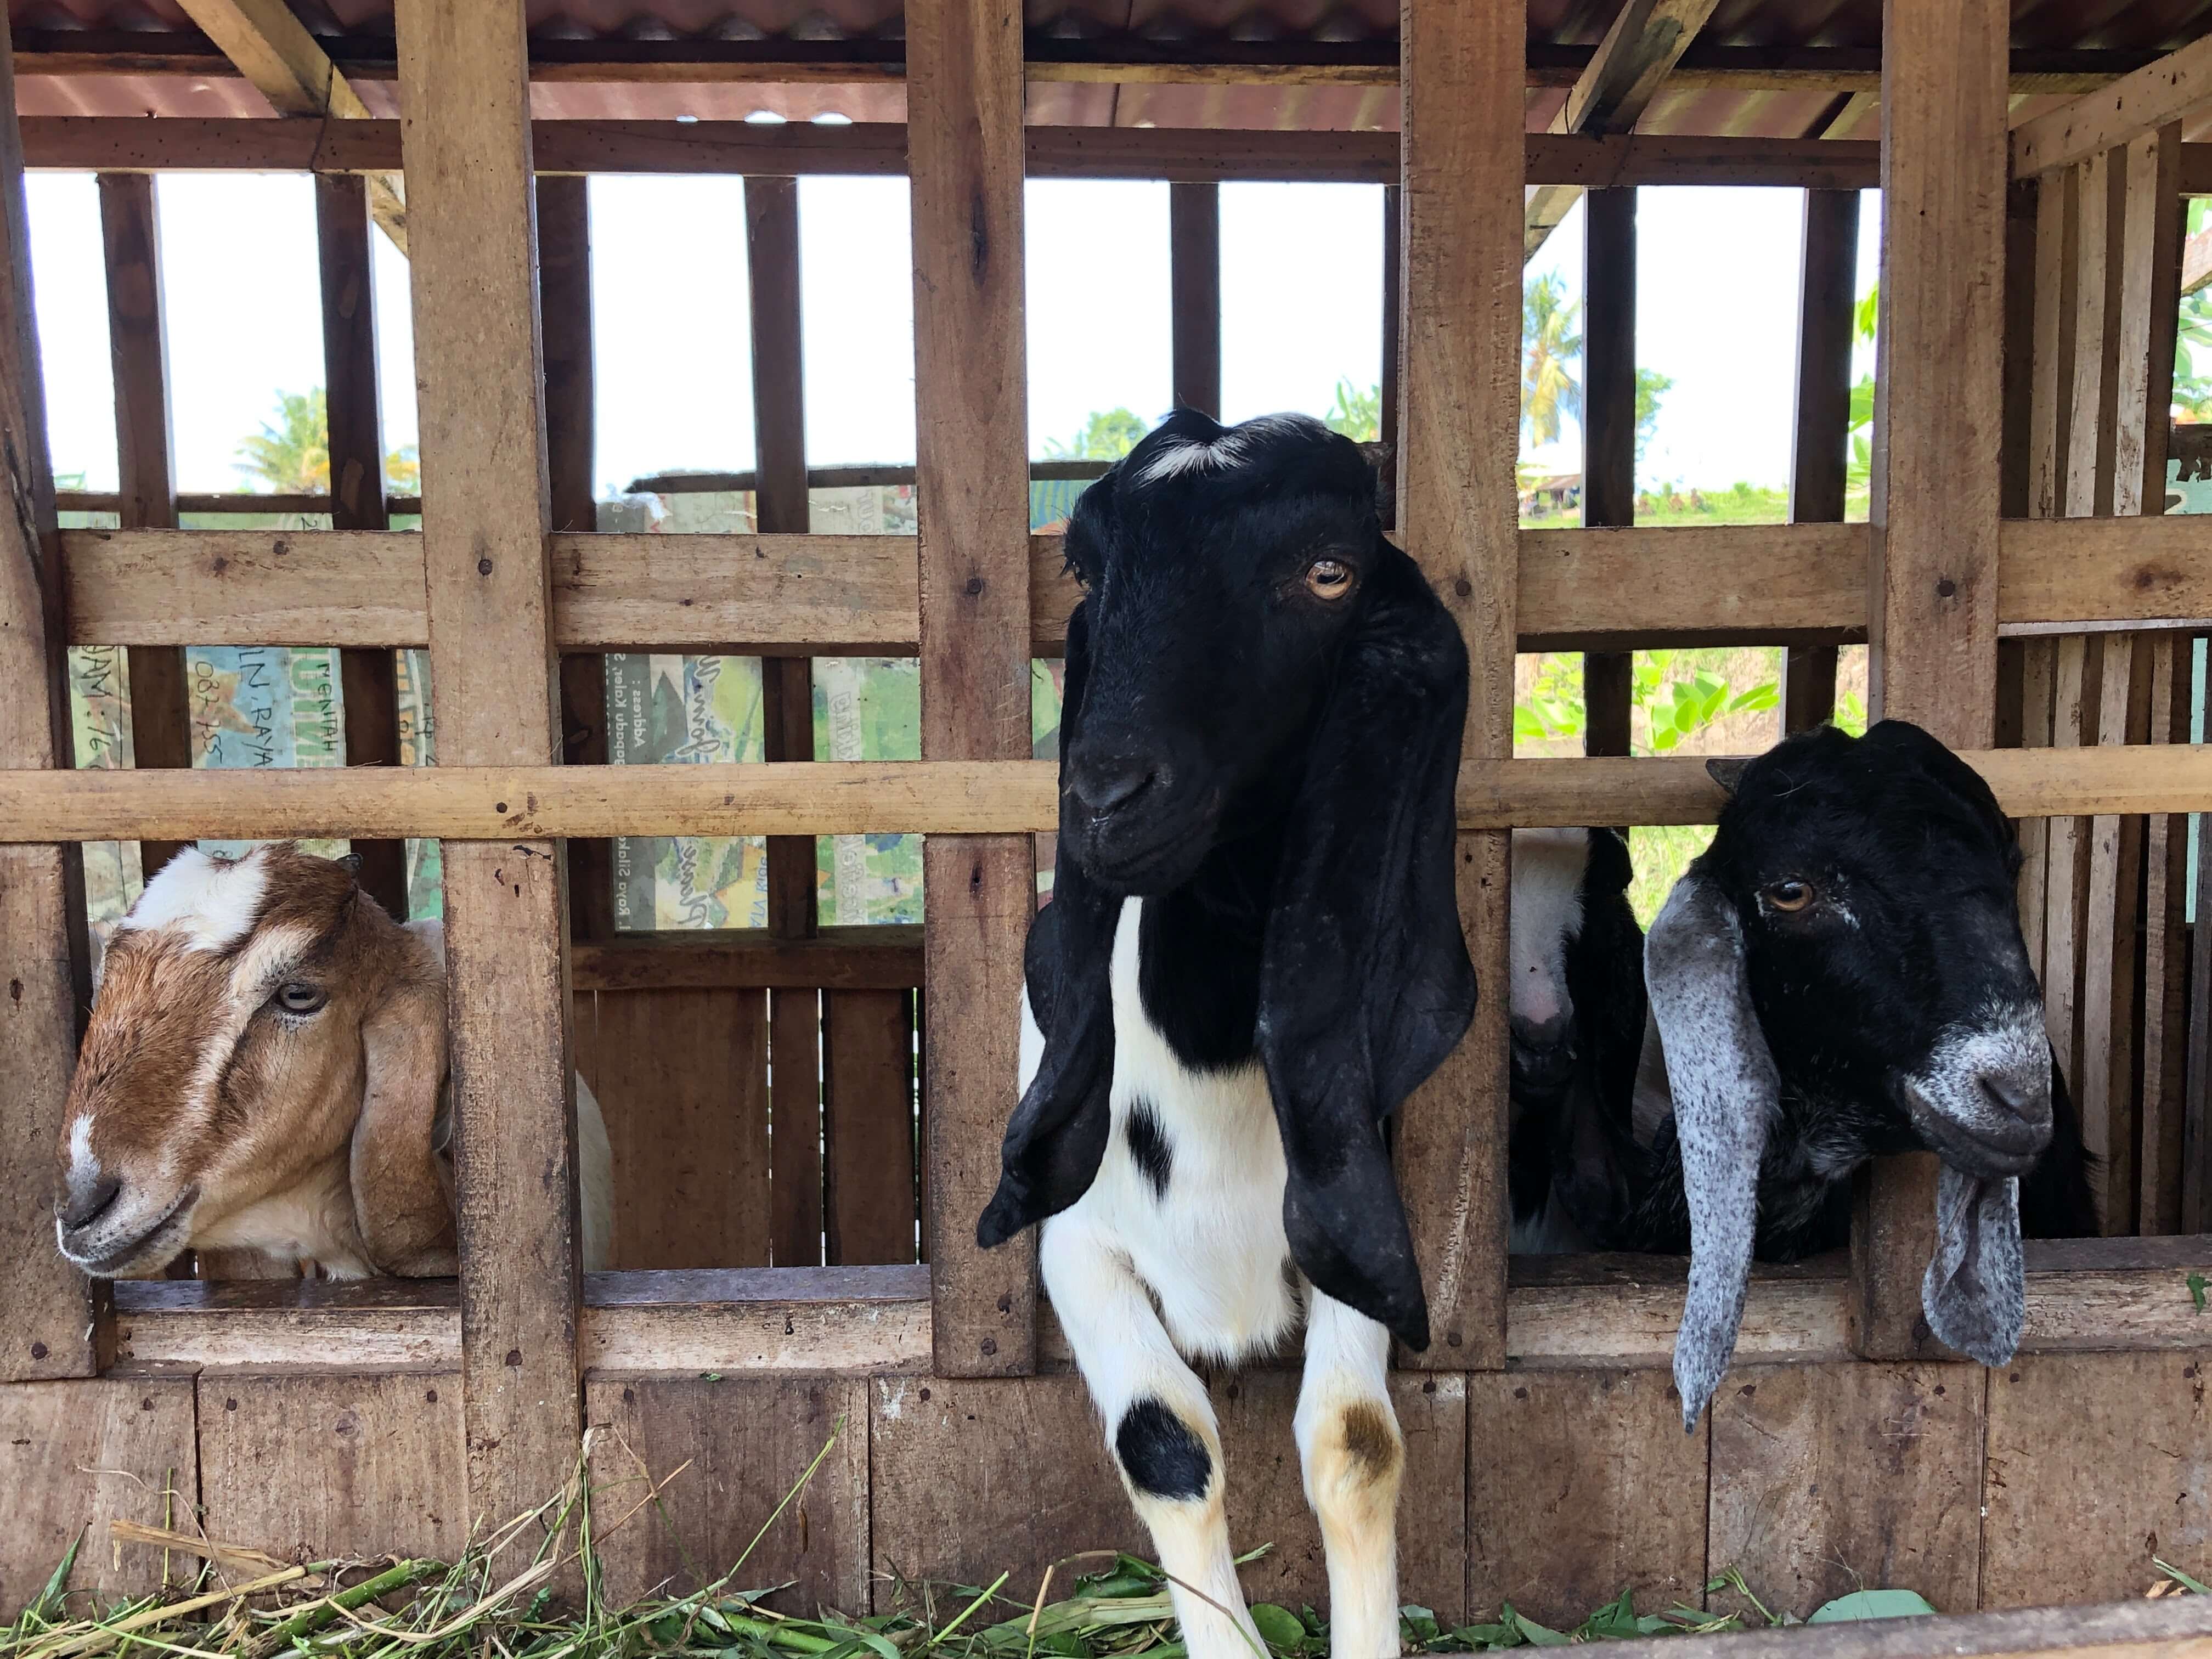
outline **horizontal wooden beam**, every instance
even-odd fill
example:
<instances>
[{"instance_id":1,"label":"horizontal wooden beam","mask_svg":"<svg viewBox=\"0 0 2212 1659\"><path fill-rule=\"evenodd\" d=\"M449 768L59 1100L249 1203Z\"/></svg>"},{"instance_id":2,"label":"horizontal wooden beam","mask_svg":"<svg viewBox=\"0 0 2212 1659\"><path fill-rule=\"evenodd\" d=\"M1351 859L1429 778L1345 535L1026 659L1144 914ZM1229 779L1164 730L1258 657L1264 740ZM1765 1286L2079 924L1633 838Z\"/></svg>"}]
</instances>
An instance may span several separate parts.
<instances>
[{"instance_id":1,"label":"horizontal wooden beam","mask_svg":"<svg viewBox=\"0 0 2212 1659\"><path fill-rule=\"evenodd\" d=\"M1777 1649L1795 1659L2178 1659L2206 1652L2212 1631L2212 1600L2179 1594L2098 1607L2066 1607L1820 1625L1792 1632ZM1608 1659L1739 1659L1752 1648L1767 1645L1763 1637L1692 1635L1635 1639L1608 1644Z\"/></svg>"},{"instance_id":2,"label":"horizontal wooden beam","mask_svg":"<svg viewBox=\"0 0 2212 1659\"><path fill-rule=\"evenodd\" d=\"M912 1374L927 1370L931 1349L928 1268L912 1265L841 1268L745 1269L586 1275L580 1341L588 1365L600 1371ZM458 1364L458 1291L452 1279L360 1283L127 1281L115 1286L119 1362L234 1370L380 1371ZM2029 1243L2027 1353L2200 1348L2203 1332L2185 1283L2189 1273L2212 1271L2212 1237ZM1508 1322L1508 1357L1531 1368L1662 1369L1670 1364L1686 1267L1680 1258L1620 1256L1513 1258ZM1846 1358L1844 1263L1839 1256L1754 1271L1735 1355L1739 1363ZM1039 1346L1043 1368L1066 1370L1073 1362L1055 1322L1048 1319Z\"/></svg>"},{"instance_id":3,"label":"horizontal wooden beam","mask_svg":"<svg viewBox=\"0 0 2212 1659\"><path fill-rule=\"evenodd\" d=\"M868 833L1012 834L1048 831L1057 826L1056 765L1048 760L479 768L0 771L0 843L136 840L438 837L482 842L630 836L830 835ZM1664 757L1468 762L1462 769L1458 813L1461 828L1713 823L1723 797L1697 758ZM2212 748L2163 745L1965 751L2008 812L2019 817L2122 816L2212 810Z\"/></svg>"},{"instance_id":4,"label":"horizontal wooden beam","mask_svg":"<svg viewBox=\"0 0 2212 1659\"><path fill-rule=\"evenodd\" d=\"M2154 131L2212 100L2212 36L2207 36L2139 69L2102 88L2081 94L2064 106L2019 125L2010 133L2011 171L2014 178L2025 178L2090 159Z\"/></svg>"},{"instance_id":5,"label":"horizontal wooden beam","mask_svg":"<svg viewBox=\"0 0 2212 1659\"><path fill-rule=\"evenodd\" d=\"M912 654L920 631L916 549L913 537L561 533L554 538L556 643L570 652L696 647L772 654ZM1519 649L1604 649L1701 643L1838 643L1865 637L1864 526L1806 525L1522 531L1520 540ZM420 645L427 631L421 537L408 532L77 531L66 532L71 643L94 645L314 644L349 647ZM2200 625L2212 618L2212 574L2192 520L2179 517L2007 521L2003 533L1998 617L2007 633ZM1056 656L1077 592L1055 535L1032 538L1032 651Z\"/></svg>"},{"instance_id":6,"label":"horizontal wooden beam","mask_svg":"<svg viewBox=\"0 0 2212 1659\"><path fill-rule=\"evenodd\" d=\"M667 989L781 988L840 990L913 988L922 984L922 929L918 926L881 925L834 927L809 939L783 938L760 930L639 934L572 945L572 983L578 991L610 992Z\"/></svg>"},{"instance_id":7,"label":"horizontal wooden beam","mask_svg":"<svg viewBox=\"0 0 2212 1659\"><path fill-rule=\"evenodd\" d=\"M906 171L906 130L902 125L758 125L742 121L551 120L533 123L534 161L540 173L902 174ZM114 172L215 170L388 172L400 167L398 122L370 120L329 125L227 118L40 117L21 122L27 167ZM1396 133L1224 129L1033 127L1028 130L1028 170L1034 177L1391 183L1398 179L1399 143ZM1636 185L1771 185L1838 189L1872 188L1879 175L1876 143L1657 136L1580 137L1544 134L1527 139L1529 181L1591 187Z\"/></svg>"}]
</instances>

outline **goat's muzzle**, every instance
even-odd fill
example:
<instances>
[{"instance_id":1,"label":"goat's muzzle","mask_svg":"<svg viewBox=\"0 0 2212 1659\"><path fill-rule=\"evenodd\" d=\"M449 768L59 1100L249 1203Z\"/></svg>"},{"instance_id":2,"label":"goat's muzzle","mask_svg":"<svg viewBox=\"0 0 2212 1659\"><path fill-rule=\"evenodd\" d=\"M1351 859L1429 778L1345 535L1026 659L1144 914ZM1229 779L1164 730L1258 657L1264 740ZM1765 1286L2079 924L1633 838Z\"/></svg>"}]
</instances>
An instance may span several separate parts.
<instances>
[{"instance_id":1,"label":"goat's muzzle","mask_svg":"<svg viewBox=\"0 0 2212 1659\"><path fill-rule=\"evenodd\" d=\"M1551 1101L1564 1091L1571 1079L1576 1054L1575 1029L1571 1013L1563 1012L1540 1022L1517 1014L1510 1017L1511 1093L1514 1098L1533 1104Z\"/></svg>"},{"instance_id":2,"label":"goat's muzzle","mask_svg":"<svg viewBox=\"0 0 2212 1659\"><path fill-rule=\"evenodd\" d=\"M193 1212L200 1194L197 1185L187 1187L164 1203L158 1198L148 1199L110 1176L83 1194L72 1194L56 1205L56 1241L63 1255L81 1271L94 1277L110 1278L155 1272L168 1265L190 1243Z\"/></svg>"},{"instance_id":3,"label":"goat's muzzle","mask_svg":"<svg viewBox=\"0 0 2212 1659\"><path fill-rule=\"evenodd\" d=\"M1188 781L1194 769L1132 744L1085 742L1065 765L1060 804L1061 829L1088 875L1108 889L1139 895L1165 893L1189 878L1212 847L1219 819L1220 798L1217 791L1193 787Z\"/></svg>"},{"instance_id":4,"label":"goat's muzzle","mask_svg":"<svg viewBox=\"0 0 2212 1659\"><path fill-rule=\"evenodd\" d=\"M1901 1079L1901 1094L1916 1133L1945 1161L1962 1171L1991 1179L2026 1174L2051 1143L2054 1127L2051 1053L2039 1006L2030 1004L1973 1027L1954 1030L1936 1044L1925 1067Z\"/></svg>"}]
</instances>

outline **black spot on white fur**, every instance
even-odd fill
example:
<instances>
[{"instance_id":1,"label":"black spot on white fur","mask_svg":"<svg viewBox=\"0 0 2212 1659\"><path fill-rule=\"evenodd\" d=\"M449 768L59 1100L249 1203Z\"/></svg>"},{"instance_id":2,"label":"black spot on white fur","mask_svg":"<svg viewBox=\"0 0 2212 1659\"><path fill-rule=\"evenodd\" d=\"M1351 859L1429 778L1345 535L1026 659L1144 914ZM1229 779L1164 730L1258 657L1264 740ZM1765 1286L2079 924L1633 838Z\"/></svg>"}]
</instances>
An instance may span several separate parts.
<instances>
[{"instance_id":1,"label":"black spot on white fur","mask_svg":"<svg viewBox=\"0 0 2212 1659\"><path fill-rule=\"evenodd\" d=\"M1202 1440L1162 1401L1147 1396L1134 1402L1124 1413L1114 1436L1116 1455L1133 1487L1149 1497L1170 1500L1190 1500L1203 1498L1212 1474L1212 1459Z\"/></svg>"},{"instance_id":2,"label":"black spot on white fur","mask_svg":"<svg viewBox=\"0 0 2212 1659\"><path fill-rule=\"evenodd\" d=\"M1156 1198L1165 1200L1172 1172L1172 1151L1158 1117L1150 1103L1141 1099L1132 1103L1124 1125L1124 1138L1132 1159L1153 1190Z\"/></svg>"}]
</instances>

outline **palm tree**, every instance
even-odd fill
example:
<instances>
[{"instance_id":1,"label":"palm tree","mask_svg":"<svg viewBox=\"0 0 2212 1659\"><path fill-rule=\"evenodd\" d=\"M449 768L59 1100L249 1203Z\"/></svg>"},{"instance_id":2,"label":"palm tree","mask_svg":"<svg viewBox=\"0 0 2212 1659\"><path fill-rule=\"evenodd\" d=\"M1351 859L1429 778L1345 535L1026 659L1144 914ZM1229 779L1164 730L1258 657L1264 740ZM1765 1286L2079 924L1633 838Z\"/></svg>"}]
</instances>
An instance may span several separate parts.
<instances>
[{"instance_id":1,"label":"palm tree","mask_svg":"<svg viewBox=\"0 0 2212 1659\"><path fill-rule=\"evenodd\" d=\"M1559 440L1563 414L1579 417L1582 388L1569 366L1581 357L1583 339L1577 330L1579 307L1567 301L1562 283L1548 273L1530 282L1524 289L1522 401L1522 419L1533 446L1539 448Z\"/></svg>"},{"instance_id":2,"label":"palm tree","mask_svg":"<svg viewBox=\"0 0 2212 1659\"><path fill-rule=\"evenodd\" d=\"M328 491L330 477L326 397L322 386L304 394L280 392L276 423L264 422L260 434L246 437L240 443L238 469L252 480L276 494L316 494Z\"/></svg>"}]
</instances>

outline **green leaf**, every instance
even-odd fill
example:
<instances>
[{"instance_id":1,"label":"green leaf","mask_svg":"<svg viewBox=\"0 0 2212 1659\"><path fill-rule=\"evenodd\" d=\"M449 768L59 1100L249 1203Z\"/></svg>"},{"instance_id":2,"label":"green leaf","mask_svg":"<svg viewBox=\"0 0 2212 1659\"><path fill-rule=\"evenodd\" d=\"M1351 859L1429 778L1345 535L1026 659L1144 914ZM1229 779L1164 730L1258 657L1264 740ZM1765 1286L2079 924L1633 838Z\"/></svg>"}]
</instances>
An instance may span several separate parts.
<instances>
[{"instance_id":1,"label":"green leaf","mask_svg":"<svg viewBox=\"0 0 2212 1659\"><path fill-rule=\"evenodd\" d=\"M1571 1645L1573 1641L1570 1636L1530 1620L1517 1613L1508 1603L1503 1610L1504 1617L1530 1646Z\"/></svg>"},{"instance_id":2,"label":"green leaf","mask_svg":"<svg viewBox=\"0 0 2212 1659\"><path fill-rule=\"evenodd\" d=\"M1811 1624L1928 1615L1937 1611L1917 1593L1905 1589L1857 1590L1831 1601L1812 1613L1807 1622Z\"/></svg>"},{"instance_id":3,"label":"green leaf","mask_svg":"<svg viewBox=\"0 0 2212 1659\"><path fill-rule=\"evenodd\" d=\"M1279 1606L1261 1602L1251 1604L1250 1613L1255 1626L1270 1647L1279 1649L1295 1649L1306 1639L1307 1632L1296 1614Z\"/></svg>"},{"instance_id":4,"label":"green leaf","mask_svg":"<svg viewBox=\"0 0 2212 1659\"><path fill-rule=\"evenodd\" d=\"M82 1545L83 1534L81 1528L36 1599L27 1611L27 1618L42 1621L49 1620L52 1611L59 1607L70 1576Z\"/></svg>"},{"instance_id":5,"label":"green leaf","mask_svg":"<svg viewBox=\"0 0 2212 1659\"><path fill-rule=\"evenodd\" d=\"M2203 1595L2212 1595L2212 1588L2202 1582L2158 1558L2154 1557L2154 1565L2192 1593Z\"/></svg>"},{"instance_id":6,"label":"green leaf","mask_svg":"<svg viewBox=\"0 0 2212 1659\"><path fill-rule=\"evenodd\" d=\"M2206 1288L2207 1283L2204 1274L2193 1271L2187 1275L2185 1282L2190 1291L2196 1311L2201 1314L2205 1311L2207 1304Z\"/></svg>"}]
</instances>

